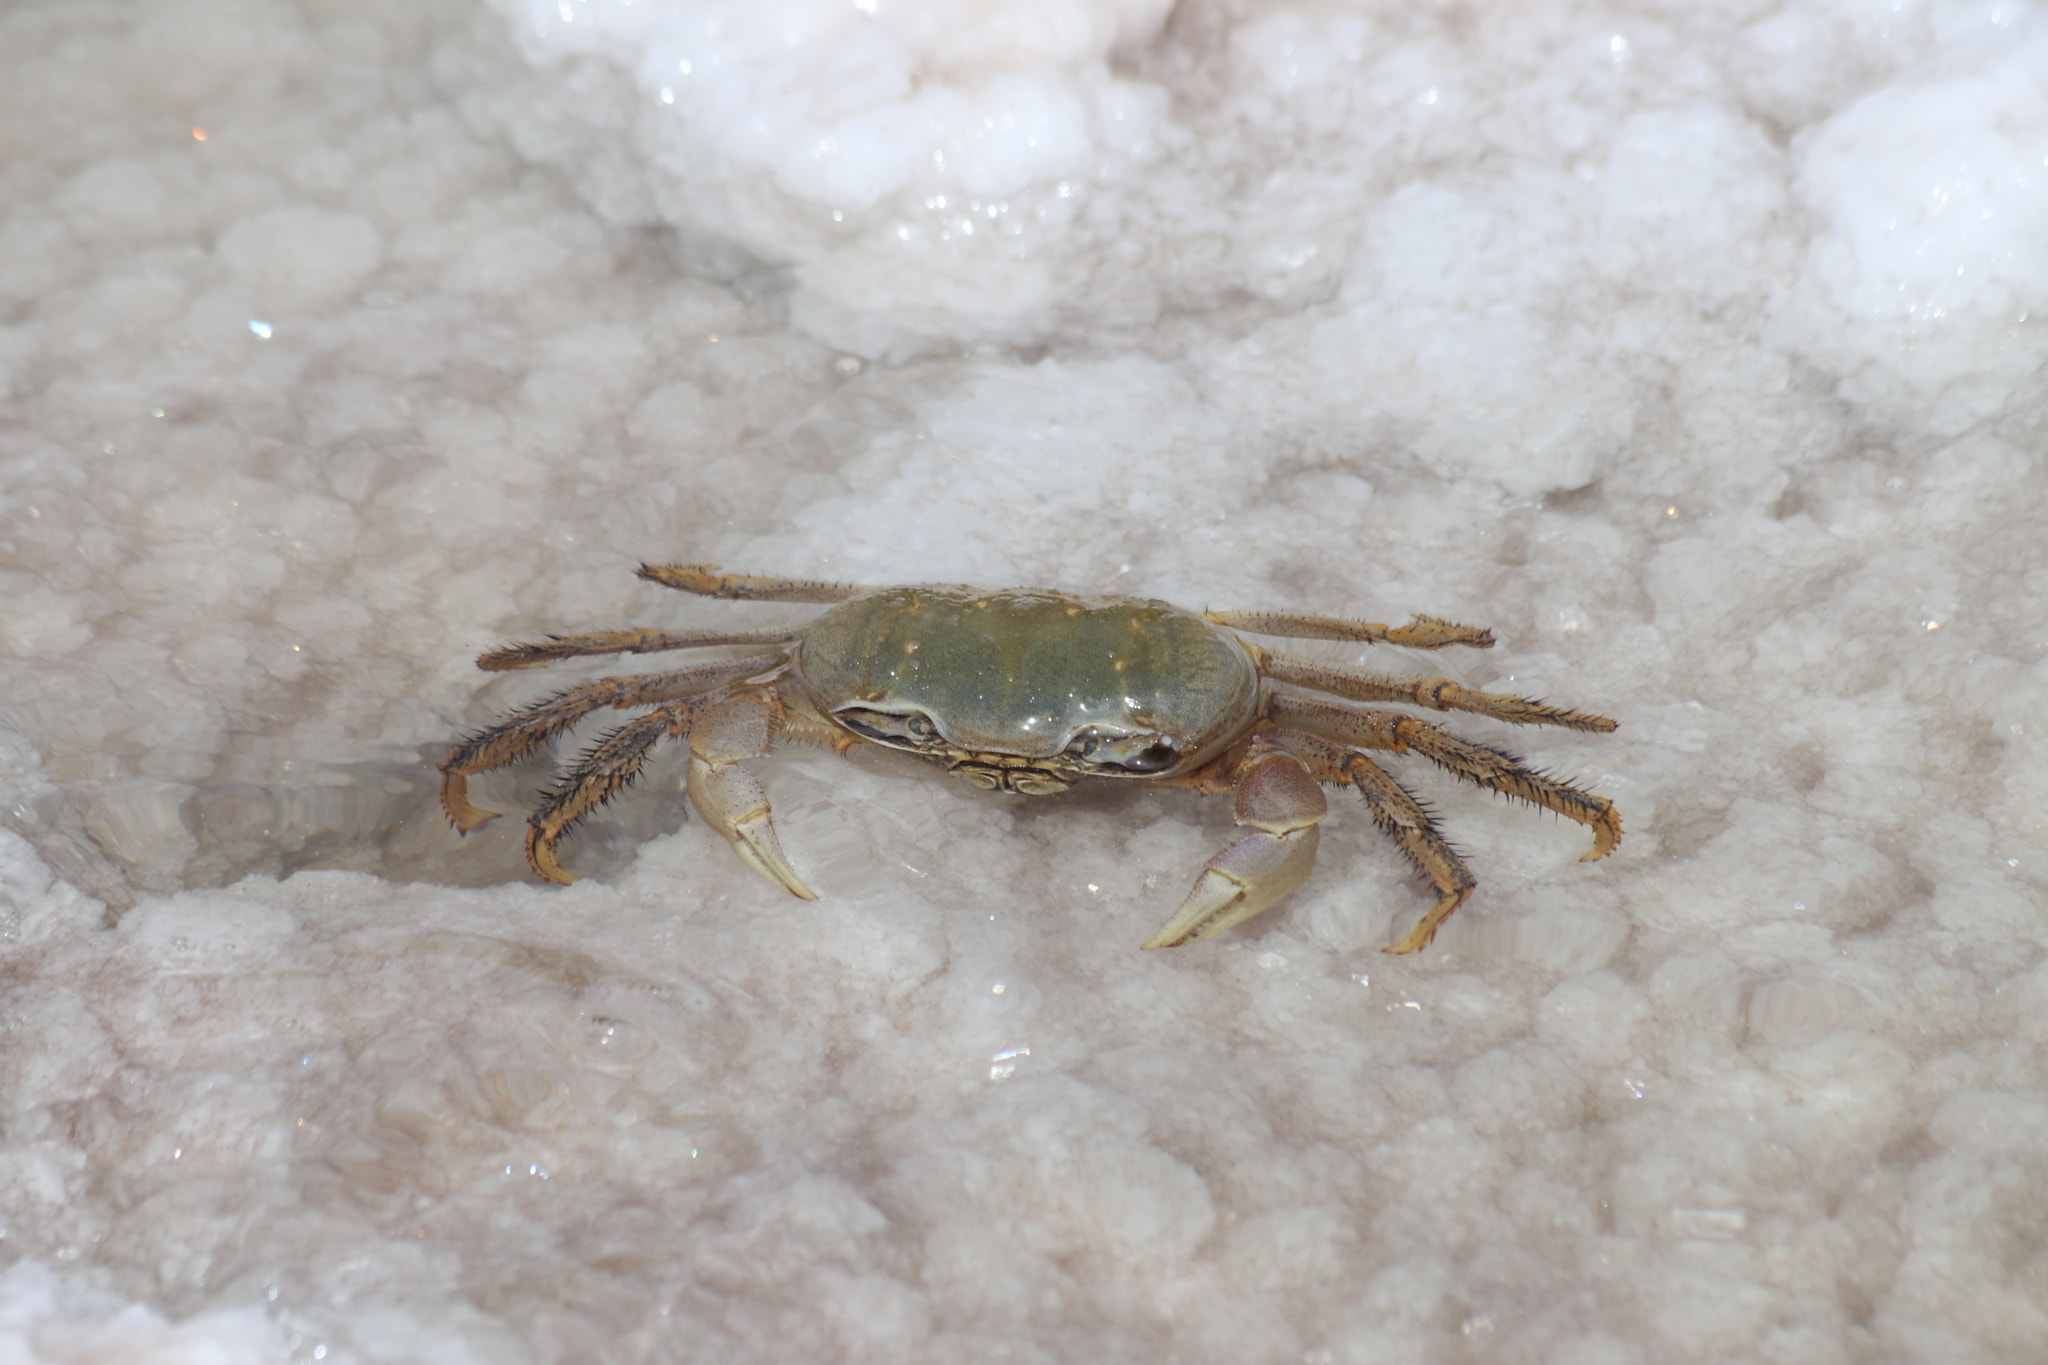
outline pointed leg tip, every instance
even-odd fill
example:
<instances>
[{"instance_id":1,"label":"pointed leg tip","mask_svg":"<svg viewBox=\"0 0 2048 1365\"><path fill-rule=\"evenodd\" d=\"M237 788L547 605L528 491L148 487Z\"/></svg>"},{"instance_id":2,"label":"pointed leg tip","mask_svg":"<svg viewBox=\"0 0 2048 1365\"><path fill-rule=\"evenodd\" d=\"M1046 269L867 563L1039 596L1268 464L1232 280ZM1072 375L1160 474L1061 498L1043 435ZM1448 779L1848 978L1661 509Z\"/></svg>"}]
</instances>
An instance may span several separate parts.
<instances>
[{"instance_id":1,"label":"pointed leg tip","mask_svg":"<svg viewBox=\"0 0 2048 1365\"><path fill-rule=\"evenodd\" d=\"M468 801L466 777L461 774L446 774L439 799L444 813L459 834L466 835L499 815L496 811L485 810Z\"/></svg>"},{"instance_id":2,"label":"pointed leg tip","mask_svg":"<svg viewBox=\"0 0 2048 1365\"><path fill-rule=\"evenodd\" d=\"M1382 949L1386 953L1400 955L1415 953L1429 947L1444 924L1471 896L1474 886L1467 885L1447 893L1398 943Z\"/></svg>"},{"instance_id":3,"label":"pointed leg tip","mask_svg":"<svg viewBox=\"0 0 2048 1365\"><path fill-rule=\"evenodd\" d=\"M575 883L579 878L563 869L550 855L544 866L540 860L531 860L534 872L544 880L554 884L566 886Z\"/></svg>"},{"instance_id":4,"label":"pointed leg tip","mask_svg":"<svg viewBox=\"0 0 2048 1365\"><path fill-rule=\"evenodd\" d=\"M570 885L578 879L560 865L554 850L555 836L545 834L536 827L529 826L526 842L526 851L529 863L535 874L545 880L561 885Z\"/></svg>"},{"instance_id":5,"label":"pointed leg tip","mask_svg":"<svg viewBox=\"0 0 2048 1365\"><path fill-rule=\"evenodd\" d=\"M1594 825L1594 841L1592 847L1578 859L1583 862L1597 861L1614 852L1622 838L1622 829L1618 815L1610 809L1605 818Z\"/></svg>"},{"instance_id":6,"label":"pointed leg tip","mask_svg":"<svg viewBox=\"0 0 2048 1365\"><path fill-rule=\"evenodd\" d=\"M1423 936L1417 932L1411 932L1398 943L1380 948L1380 952L1391 955L1406 955L1416 953L1429 946L1434 936L1433 932Z\"/></svg>"}]
</instances>

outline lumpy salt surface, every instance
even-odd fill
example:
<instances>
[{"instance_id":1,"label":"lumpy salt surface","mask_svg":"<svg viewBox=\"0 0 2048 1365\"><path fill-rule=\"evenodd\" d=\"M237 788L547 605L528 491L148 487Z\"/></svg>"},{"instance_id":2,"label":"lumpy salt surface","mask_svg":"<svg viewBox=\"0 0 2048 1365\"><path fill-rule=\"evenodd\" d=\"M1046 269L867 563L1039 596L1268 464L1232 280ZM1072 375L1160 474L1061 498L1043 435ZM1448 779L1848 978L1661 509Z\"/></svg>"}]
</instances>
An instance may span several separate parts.
<instances>
[{"instance_id":1,"label":"lumpy salt surface","mask_svg":"<svg viewBox=\"0 0 2048 1365\"><path fill-rule=\"evenodd\" d=\"M2048 1359L2048 552L2048 10L2018 1L1692 5L562 0L24 2L0 12L0 1358L30 1362L1063 1362L1987 1365ZM508 817L460 840L435 811L433 767L452 739L564 683L660 660L484 676L471 662L490 643L612 626L741 629L800 620L809 608L690 600L633 578L642 560L851 581L1028 585L1396 621L1420 612L1493 628L1492 652L1299 647L1319 661L1427 673L1616 717L1613 736L1446 722L1617 803L1628 832L1613 858L1584 865L1585 830L1389 756L1478 874L1480 890L1422 955L1382 956L1429 898L1354 795L1335 791L1315 875L1280 908L1206 946L1139 952L1231 830L1229 803L1129 784L1037 801L979 792L904 758L792 748L756 765L815 904L782 895L685 813L674 751L563 847L575 886L535 883L518 842L548 760L476 779L475 796Z\"/></svg>"}]
</instances>

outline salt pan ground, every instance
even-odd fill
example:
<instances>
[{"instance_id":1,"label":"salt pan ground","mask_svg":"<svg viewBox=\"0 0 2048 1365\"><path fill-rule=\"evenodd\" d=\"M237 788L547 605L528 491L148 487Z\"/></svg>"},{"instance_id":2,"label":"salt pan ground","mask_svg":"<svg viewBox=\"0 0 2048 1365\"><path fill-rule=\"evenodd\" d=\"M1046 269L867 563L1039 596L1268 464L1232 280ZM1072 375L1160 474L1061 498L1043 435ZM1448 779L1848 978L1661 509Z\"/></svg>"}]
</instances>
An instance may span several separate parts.
<instances>
[{"instance_id":1,"label":"salt pan ground","mask_svg":"<svg viewBox=\"0 0 2048 1365\"><path fill-rule=\"evenodd\" d=\"M2048 430L2048 11L2016 0L1371 3L472 0L20 1L0 16L0 1359L28 1362L1082 1361L1907 1364L2048 1359ZM1491 653L1312 650L1612 714L1611 737L1455 725L1617 802L1628 832L1614 858L1581 865L1581 828L1402 765L1474 866L1481 890L1421 956L1381 955L1428 899L1341 792L1314 877L1281 908L1207 946L1139 952L1230 828L1228 803L1120 787L1036 802L981 793L888 755L790 750L758 766L815 905L775 892L684 813L673 754L568 848L573 888L526 875L516 814L463 841L435 814L432 767L452 737L549 688L548 677L476 673L479 648L552 630L784 621L805 609L690 601L632 578L642 559L861 581L1025 584L1397 620L1420 611L1494 628ZM484 803L517 812L548 776L537 762L477 782Z\"/></svg>"}]
</instances>

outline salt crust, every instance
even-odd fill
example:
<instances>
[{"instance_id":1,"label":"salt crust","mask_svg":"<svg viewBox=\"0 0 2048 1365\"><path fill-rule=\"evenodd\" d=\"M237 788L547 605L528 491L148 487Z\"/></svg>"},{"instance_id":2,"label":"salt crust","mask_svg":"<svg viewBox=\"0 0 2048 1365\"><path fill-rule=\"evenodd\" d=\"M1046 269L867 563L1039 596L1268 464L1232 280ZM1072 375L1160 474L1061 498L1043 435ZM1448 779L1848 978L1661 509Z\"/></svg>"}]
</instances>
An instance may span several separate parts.
<instances>
[{"instance_id":1,"label":"salt crust","mask_svg":"<svg viewBox=\"0 0 2048 1365\"><path fill-rule=\"evenodd\" d=\"M2023 4L1637 11L1522 4L1442 15L1409 7L626 5L244 3L14 6L0 21L0 814L0 1248L0 1355L27 1360L615 1360L2036 1361L2048 1353L2041 1275L2047 681L2040 603L2045 19ZM860 578L1030 582L1388 617L1416 609L1495 625L1495 654L1375 659L1608 710L1613 738L1476 733L1615 798L1630 830L1617 858L1581 867L1579 834L1403 765L1478 868L1483 890L1418 960L1373 952L1421 905L1398 860L1341 801L1315 879L1273 917L1199 953L1135 952L1229 825L1220 807L1142 791L1013 804L881 756L792 753L763 766L792 855L829 899L799 906L765 888L677 808L673 755L570 847L577 887L530 885L511 829L459 841L434 818L423 757L548 681L470 669L484 642L553 629L794 617L677 601L627 577L639 558ZM514 811L545 777L539 764L479 781L482 798Z\"/></svg>"}]
</instances>

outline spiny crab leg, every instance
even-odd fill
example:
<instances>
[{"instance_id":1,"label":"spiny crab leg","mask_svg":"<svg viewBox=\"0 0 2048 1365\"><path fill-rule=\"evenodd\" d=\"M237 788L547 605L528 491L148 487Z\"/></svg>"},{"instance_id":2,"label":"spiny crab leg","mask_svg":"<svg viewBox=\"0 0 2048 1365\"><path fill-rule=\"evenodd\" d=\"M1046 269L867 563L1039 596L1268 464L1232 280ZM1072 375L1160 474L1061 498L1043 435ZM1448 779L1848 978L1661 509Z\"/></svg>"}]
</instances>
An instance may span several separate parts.
<instances>
[{"instance_id":1,"label":"spiny crab leg","mask_svg":"<svg viewBox=\"0 0 2048 1365\"><path fill-rule=\"evenodd\" d=\"M1592 828L1593 846L1580 861L1595 861L1613 852L1621 837L1620 816L1610 801L1535 772L1507 754L1461 738L1425 720L1397 713L1359 708L1313 698L1281 694L1270 698L1266 712L1276 724L1329 736L1341 742L1392 752L1416 752L1462 779L1545 808Z\"/></svg>"},{"instance_id":2,"label":"spiny crab leg","mask_svg":"<svg viewBox=\"0 0 2048 1365\"><path fill-rule=\"evenodd\" d=\"M1178 911L1143 947L1149 949L1202 941L1257 915L1296 888L1312 869L1327 802L1321 789L1296 756L1256 738L1235 768L1235 822L1254 831L1212 857Z\"/></svg>"},{"instance_id":3,"label":"spiny crab leg","mask_svg":"<svg viewBox=\"0 0 2048 1365\"><path fill-rule=\"evenodd\" d=\"M1295 613L1260 611L1208 611L1201 613L1207 620L1234 630L1279 637L1386 643L1429 651L1457 645L1491 649L1495 642L1489 629L1465 626L1431 616L1415 615L1407 625L1392 627L1379 623Z\"/></svg>"},{"instance_id":4,"label":"spiny crab leg","mask_svg":"<svg viewBox=\"0 0 2048 1365\"><path fill-rule=\"evenodd\" d=\"M805 623L788 628L742 632L667 632L639 626L623 630L551 636L542 641L501 646L479 655L476 665L483 671L506 671L541 667L568 658L596 655L650 653L728 645L788 644L802 639Z\"/></svg>"},{"instance_id":5,"label":"spiny crab leg","mask_svg":"<svg viewBox=\"0 0 2048 1365\"><path fill-rule=\"evenodd\" d=\"M474 805L467 796L467 777L510 765L596 710L646 705L713 688L722 681L765 671L781 662L781 654L700 663L664 673L602 678L561 691L525 707L497 723L460 741L439 767L443 777L441 797L444 810L460 833L469 833L499 814Z\"/></svg>"},{"instance_id":6,"label":"spiny crab leg","mask_svg":"<svg viewBox=\"0 0 2048 1365\"><path fill-rule=\"evenodd\" d=\"M1342 769L1368 805L1376 825L1394 841L1430 882L1440 898L1402 940L1382 950L1391 954L1410 954L1427 947L1442 924L1471 896L1477 881L1436 829L1423 806L1365 754L1346 753Z\"/></svg>"},{"instance_id":7,"label":"spiny crab leg","mask_svg":"<svg viewBox=\"0 0 2048 1365\"><path fill-rule=\"evenodd\" d=\"M689 736L691 752L686 786L693 805L706 824L723 836L745 862L766 878L804 900L817 899L786 858L772 821L769 803L757 779L739 762L768 754L777 718L777 703L763 692L740 692L710 707L692 726Z\"/></svg>"},{"instance_id":8,"label":"spiny crab leg","mask_svg":"<svg viewBox=\"0 0 2048 1365\"><path fill-rule=\"evenodd\" d=\"M634 781L654 746L665 737L688 733L698 712L706 706L706 699L694 698L667 703L607 735L562 776L553 790L532 812L524 844L529 862L538 876L563 885L577 880L561 866L555 850L558 840L588 814Z\"/></svg>"},{"instance_id":9,"label":"spiny crab leg","mask_svg":"<svg viewBox=\"0 0 2048 1365\"><path fill-rule=\"evenodd\" d=\"M815 603L838 603L875 589L869 586L809 580L722 573L715 565L666 565L642 564L636 572L641 579L693 594L723 599Z\"/></svg>"},{"instance_id":10,"label":"spiny crab leg","mask_svg":"<svg viewBox=\"0 0 2048 1365\"><path fill-rule=\"evenodd\" d=\"M1360 792L1378 829L1394 842L1437 892L1438 900L1405 937L1382 952L1408 955L1427 947L1442 924L1472 895L1477 880L1436 828L1425 807L1372 759L1318 735L1296 730L1276 730L1269 733L1299 755L1317 781L1344 782Z\"/></svg>"},{"instance_id":11,"label":"spiny crab leg","mask_svg":"<svg viewBox=\"0 0 2048 1365\"><path fill-rule=\"evenodd\" d=\"M536 874L563 885L576 880L560 863L555 847L561 838L588 814L635 779L654 747L664 738L687 736L691 751L686 788L699 815L758 873L802 899L817 899L788 862L773 826L768 802L757 780L739 762L767 754L777 718L777 702L764 691L748 691L726 696L689 698L667 703L607 735L572 768L531 815L525 849Z\"/></svg>"},{"instance_id":12,"label":"spiny crab leg","mask_svg":"<svg viewBox=\"0 0 2048 1365\"><path fill-rule=\"evenodd\" d=\"M1551 725L1585 731L1612 732L1617 723L1606 717L1551 706L1510 694L1483 693L1470 690L1447 678L1427 678L1331 666L1298 657L1252 647L1261 674L1269 678L1362 702L1396 702L1439 711L1454 710L1469 712L1515 724Z\"/></svg>"}]
</instances>

